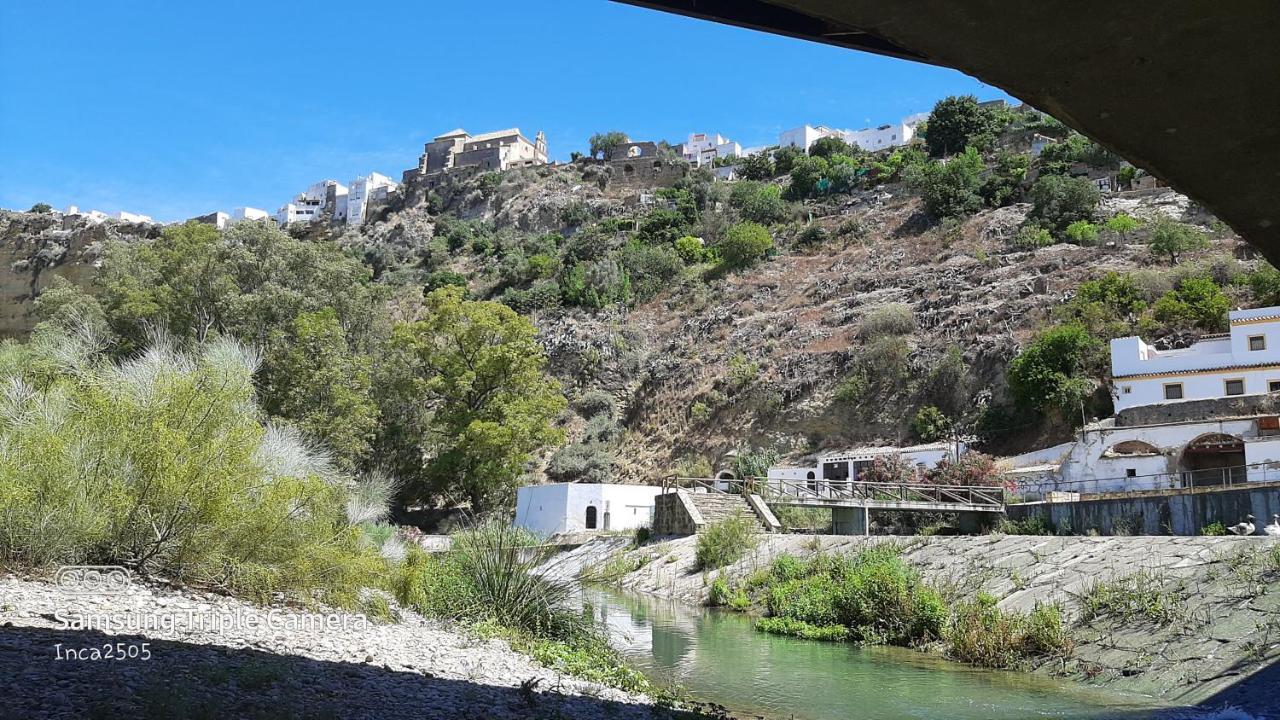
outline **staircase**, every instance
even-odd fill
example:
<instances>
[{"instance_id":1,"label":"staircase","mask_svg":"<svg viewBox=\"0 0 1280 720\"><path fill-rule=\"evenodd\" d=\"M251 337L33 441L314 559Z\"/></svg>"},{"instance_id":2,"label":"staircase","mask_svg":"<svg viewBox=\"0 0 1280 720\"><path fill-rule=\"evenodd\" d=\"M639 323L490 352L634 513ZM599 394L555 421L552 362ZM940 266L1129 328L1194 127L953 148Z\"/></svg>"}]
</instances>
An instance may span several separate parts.
<instances>
[{"instance_id":1,"label":"staircase","mask_svg":"<svg viewBox=\"0 0 1280 720\"><path fill-rule=\"evenodd\" d=\"M657 496L655 502L654 533L661 535L687 535L699 532L707 526L738 516L750 519L767 532L778 532L781 528L780 524L760 497L718 492L694 492L684 488Z\"/></svg>"},{"instance_id":2,"label":"staircase","mask_svg":"<svg viewBox=\"0 0 1280 720\"><path fill-rule=\"evenodd\" d=\"M735 516L740 515L751 518L756 518L755 512L743 496L739 495L723 493L700 493L694 492L689 494L690 499L701 515L704 523L708 525L717 523Z\"/></svg>"}]
</instances>

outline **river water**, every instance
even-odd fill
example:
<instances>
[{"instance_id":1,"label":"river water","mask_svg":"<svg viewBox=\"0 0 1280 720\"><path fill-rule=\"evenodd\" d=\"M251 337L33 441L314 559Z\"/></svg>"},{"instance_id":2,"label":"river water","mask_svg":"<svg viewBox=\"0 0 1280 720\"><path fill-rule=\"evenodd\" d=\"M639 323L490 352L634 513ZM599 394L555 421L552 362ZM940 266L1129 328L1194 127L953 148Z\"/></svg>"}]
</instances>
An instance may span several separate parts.
<instances>
[{"instance_id":1,"label":"river water","mask_svg":"<svg viewBox=\"0 0 1280 720\"><path fill-rule=\"evenodd\" d=\"M771 720L1027 720L1033 718L1096 720L1110 718L1196 717L1200 715L1162 712L1148 699L1091 690L1034 675L981 670L901 648L862 648L848 644L808 641L756 632L749 617L725 611L691 608L671 602L588 588L584 599L609 628L615 644L634 665L659 682L682 685L694 699L723 705L739 717L765 716Z\"/></svg>"}]
</instances>

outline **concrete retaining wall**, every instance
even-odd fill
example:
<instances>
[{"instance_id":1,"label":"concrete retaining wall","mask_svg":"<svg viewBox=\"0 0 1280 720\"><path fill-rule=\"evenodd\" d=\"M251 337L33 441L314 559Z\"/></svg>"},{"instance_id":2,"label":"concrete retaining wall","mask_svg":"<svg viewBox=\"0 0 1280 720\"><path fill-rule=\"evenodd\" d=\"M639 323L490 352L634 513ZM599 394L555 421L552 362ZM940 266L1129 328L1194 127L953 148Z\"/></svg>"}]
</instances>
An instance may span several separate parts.
<instances>
[{"instance_id":1,"label":"concrete retaining wall","mask_svg":"<svg viewBox=\"0 0 1280 720\"><path fill-rule=\"evenodd\" d=\"M1272 515L1280 512L1280 482L1248 484L1239 488L1167 491L1099 498L1067 503L1052 503L1040 502L1009 505L1006 510L1011 521L1038 517L1048 522L1061 533L1087 533L1092 530L1102 535L1198 535L1203 527L1216 522L1229 526L1241 522L1250 514L1255 516L1259 534Z\"/></svg>"}]
</instances>

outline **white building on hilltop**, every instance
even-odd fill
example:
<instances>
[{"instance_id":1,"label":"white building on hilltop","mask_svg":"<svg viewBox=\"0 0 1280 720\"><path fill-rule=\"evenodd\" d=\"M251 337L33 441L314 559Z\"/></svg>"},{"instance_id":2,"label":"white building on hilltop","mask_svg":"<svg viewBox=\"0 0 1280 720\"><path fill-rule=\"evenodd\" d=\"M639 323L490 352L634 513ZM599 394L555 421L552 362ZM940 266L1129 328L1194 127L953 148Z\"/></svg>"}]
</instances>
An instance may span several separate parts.
<instances>
[{"instance_id":1,"label":"white building on hilltop","mask_svg":"<svg viewBox=\"0 0 1280 720\"><path fill-rule=\"evenodd\" d=\"M281 207L274 217L282 227L297 222L309 223L318 221L327 216L333 219L345 219L346 199L348 188L334 180L324 180L310 186L303 192L299 194L290 202Z\"/></svg>"},{"instance_id":2,"label":"white building on hilltop","mask_svg":"<svg viewBox=\"0 0 1280 720\"><path fill-rule=\"evenodd\" d=\"M348 224L359 225L365 221L369 208L385 203L391 195L399 188L399 184L388 177L375 172L368 175L358 177L350 184L347 196L345 217Z\"/></svg>"},{"instance_id":3,"label":"white building on hilltop","mask_svg":"<svg viewBox=\"0 0 1280 720\"><path fill-rule=\"evenodd\" d=\"M843 131L840 136L850 144L870 152L876 151L908 144L914 137L915 125L902 121L897 123L883 125L878 127L851 131Z\"/></svg>"},{"instance_id":4,"label":"white building on hilltop","mask_svg":"<svg viewBox=\"0 0 1280 720\"><path fill-rule=\"evenodd\" d=\"M842 136L842 131L822 126L813 127L808 125L784 131L779 135L779 147L794 147L807 152L812 145L820 139L826 137L838 137Z\"/></svg>"},{"instance_id":5,"label":"white building on hilltop","mask_svg":"<svg viewBox=\"0 0 1280 720\"><path fill-rule=\"evenodd\" d=\"M663 491L659 486L619 484L556 483L552 484L523 486L518 489L515 525L543 536L583 531L627 530L651 524L655 505L655 497Z\"/></svg>"},{"instance_id":6,"label":"white building on hilltop","mask_svg":"<svg viewBox=\"0 0 1280 720\"><path fill-rule=\"evenodd\" d=\"M1188 348L1159 351L1138 337L1117 338L1111 341L1111 356L1116 412L1138 406L1280 392L1280 307L1229 312L1230 333L1203 337Z\"/></svg>"},{"instance_id":7,"label":"white building on hilltop","mask_svg":"<svg viewBox=\"0 0 1280 720\"><path fill-rule=\"evenodd\" d=\"M267 219L272 216L267 211L256 208L248 207L239 207L233 209L226 220L227 224L234 224L245 220L254 221Z\"/></svg>"},{"instance_id":8,"label":"white building on hilltop","mask_svg":"<svg viewBox=\"0 0 1280 720\"><path fill-rule=\"evenodd\" d=\"M723 137L717 133L712 134L704 133L691 133L682 147L682 154L685 160L696 167L700 167L704 165L713 165L716 158L735 157L743 157L743 149L738 143Z\"/></svg>"}]
</instances>

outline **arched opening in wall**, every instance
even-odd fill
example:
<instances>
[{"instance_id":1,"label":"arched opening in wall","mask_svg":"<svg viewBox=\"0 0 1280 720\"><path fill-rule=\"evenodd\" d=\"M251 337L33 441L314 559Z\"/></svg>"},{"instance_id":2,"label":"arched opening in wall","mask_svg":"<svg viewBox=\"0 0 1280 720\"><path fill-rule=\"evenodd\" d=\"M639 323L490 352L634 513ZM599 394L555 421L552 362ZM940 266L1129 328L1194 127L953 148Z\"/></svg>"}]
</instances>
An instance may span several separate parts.
<instances>
[{"instance_id":1,"label":"arched opening in wall","mask_svg":"<svg viewBox=\"0 0 1280 720\"><path fill-rule=\"evenodd\" d=\"M1153 445L1144 441L1138 440L1129 440L1118 443L1107 450L1104 454L1110 456L1133 456L1156 455L1160 454L1159 449Z\"/></svg>"},{"instance_id":2,"label":"arched opening in wall","mask_svg":"<svg viewBox=\"0 0 1280 720\"><path fill-rule=\"evenodd\" d=\"M1209 433L1192 440L1183 450L1179 466L1184 486L1218 485L1245 481L1245 457L1243 441L1238 437L1221 433Z\"/></svg>"},{"instance_id":3,"label":"arched opening in wall","mask_svg":"<svg viewBox=\"0 0 1280 720\"><path fill-rule=\"evenodd\" d=\"M624 165L624 174L629 175L634 174L635 170L631 164Z\"/></svg>"},{"instance_id":4,"label":"arched opening in wall","mask_svg":"<svg viewBox=\"0 0 1280 720\"><path fill-rule=\"evenodd\" d=\"M736 476L731 471L722 471L716 475L715 485L717 489L731 492L735 492L741 484L737 482Z\"/></svg>"},{"instance_id":5,"label":"arched opening in wall","mask_svg":"<svg viewBox=\"0 0 1280 720\"><path fill-rule=\"evenodd\" d=\"M586 507L585 516L585 529L597 529L597 509L593 504Z\"/></svg>"},{"instance_id":6,"label":"arched opening in wall","mask_svg":"<svg viewBox=\"0 0 1280 720\"><path fill-rule=\"evenodd\" d=\"M806 483L808 490L817 494L819 488L819 484L816 479L814 471L808 471L806 474Z\"/></svg>"},{"instance_id":7,"label":"arched opening in wall","mask_svg":"<svg viewBox=\"0 0 1280 720\"><path fill-rule=\"evenodd\" d=\"M637 145L633 145L628 149L627 153L628 157L637 157L641 156L642 152L642 148Z\"/></svg>"}]
</instances>

